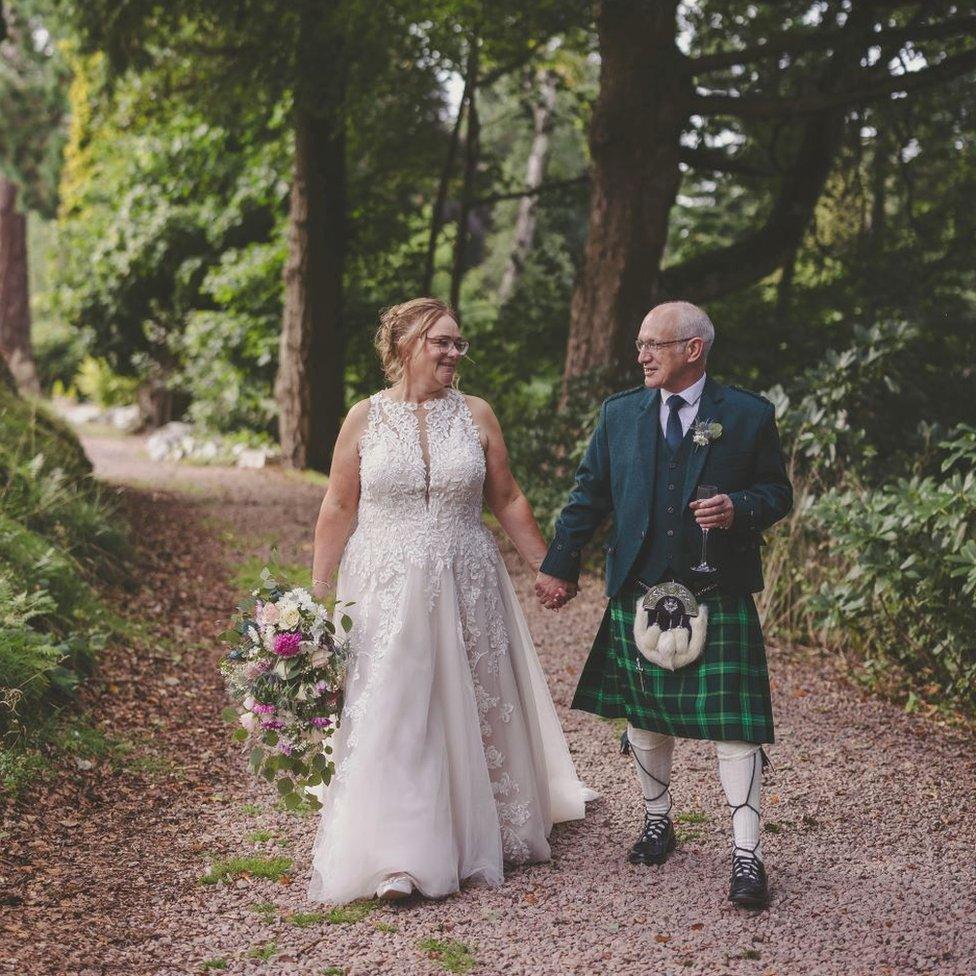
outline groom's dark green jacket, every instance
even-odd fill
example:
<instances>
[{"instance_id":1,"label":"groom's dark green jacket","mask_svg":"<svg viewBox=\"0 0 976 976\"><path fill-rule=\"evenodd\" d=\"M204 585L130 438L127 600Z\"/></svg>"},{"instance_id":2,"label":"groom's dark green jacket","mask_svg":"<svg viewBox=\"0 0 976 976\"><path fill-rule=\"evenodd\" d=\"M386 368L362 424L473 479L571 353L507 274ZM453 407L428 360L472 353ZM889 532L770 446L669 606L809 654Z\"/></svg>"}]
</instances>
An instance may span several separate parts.
<instances>
[{"instance_id":1,"label":"groom's dark green jacket","mask_svg":"<svg viewBox=\"0 0 976 976\"><path fill-rule=\"evenodd\" d=\"M690 568L700 560L701 532L688 505L698 484L714 485L733 500L734 519L731 529L711 532L708 543L708 561L718 568L720 589L729 593L754 593L764 588L760 555L761 533L787 514L792 506L792 488L785 469L772 403L761 396L720 384L708 377L700 400L696 420L720 423L722 434L705 446L690 446L680 499L682 512L672 573L687 582ZM614 520L606 551L606 595L614 597L632 571L649 534L656 532L653 522L655 479L659 452L667 450L660 424L660 392L640 387L611 396L602 404L599 420L579 468L569 500L557 520L554 537L540 571L569 582L578 580L582 549L609 515Z\"/></svg>"}]
</instances>

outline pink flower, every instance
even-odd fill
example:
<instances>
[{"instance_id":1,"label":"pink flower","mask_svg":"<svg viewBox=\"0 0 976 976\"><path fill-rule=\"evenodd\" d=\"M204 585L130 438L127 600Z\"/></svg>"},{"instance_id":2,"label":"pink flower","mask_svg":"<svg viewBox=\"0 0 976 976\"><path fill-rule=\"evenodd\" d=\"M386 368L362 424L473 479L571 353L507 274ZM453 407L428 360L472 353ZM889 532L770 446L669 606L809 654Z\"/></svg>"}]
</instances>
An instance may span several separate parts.
<instances>
[{"instance_id":1,"label":"pink flower","mask_svg":"<svg viewBox=\"0 0 976 976\"><path fill-rule=\"evenodd\" d=\"M252 706L251 711L260 714L274 714L276 711L276 705L257 703Z\"/></svg>"},{"instance_id":2,"label":"pink flower","mask_svg":"<svg viewBox=\"0 0 976 976\"><path fill-rule=\"evenodd\" d=\"M293 748L291 744L286 740L280 739L277 746L279 752L285 755L289 756L292 754Z\"/></svg>"},{"instance_id":3,"label":"pink flower","mask_svg":"<svg viewBox=\"0 0 976 976\"><path fill-rule=\"evenodd\" d=\"M248 681L252 681L268 670L271 666L267 660L260 659L247 664L244 669L244 675Z\"/></svg>"},{"instance_id":4,"label":"pink flower","mask_svg":"<svg viewBox=\"0 0 976 976\"><path fill-rule=\"evenodd\" d=\"M263 626L273 626L278 622L279 616L279 612L275 603L268 603L262 606L261 615L261 622Z\"/></svg>"},{"instance_id":5,"label":"pink flower","mask_svg":"<svg viewBox=\"0 0 976 976\"><path fill-rule=\"evenodd\" d=\"M298 633L279 633L275 638L273 652L281 657L292 657L296 655L300 652L300 645L302 641L302 636Z\"/></svg>"},{"instance_id":6,"label":"pink flower","mask_svg":"<svg viewBox=\"0 0 976 976\"><path fill-rule=\"evenodd\" d=\"M241 725L250 732L256 731L258 726L258 719L256 715L248 712L241 715L239 719Z\"/></svg>"},{"instance_id":7,"label":"pink flower","mask_svg":"<svg viewBox=\"0 0 976 976\"><path fill-rule=\"evenodd\" d=\"M260 724L262 729L269 730L278 730L286 728L284 723L276 719L265 719L267 720L262 720Z\"/></svg>"},{"instance_id":8,"label":"pink flower","mask_svg":"<svg viewBox=\"0 0 976 976\"><path fill-rule=\"evenodd\" d=\"M310 719L310 724L317 729L322 729L330 727L332 724L332 720L326 717L317 716Z\"/></svg>"}]
</instances>

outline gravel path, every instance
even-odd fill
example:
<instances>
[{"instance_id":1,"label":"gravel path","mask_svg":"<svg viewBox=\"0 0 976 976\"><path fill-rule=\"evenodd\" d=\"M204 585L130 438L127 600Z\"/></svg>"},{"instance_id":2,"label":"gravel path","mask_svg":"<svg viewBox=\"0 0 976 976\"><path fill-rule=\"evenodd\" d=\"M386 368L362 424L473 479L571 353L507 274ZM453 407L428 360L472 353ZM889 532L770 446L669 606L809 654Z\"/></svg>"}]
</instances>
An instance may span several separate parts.
<instances>
[{"instance_id":1,"label":"gravel path","mask_svg":"<svg viewBox=\"0 0 976 976\"><path fill-rule=\"evenodd\" d=\"M470 949L475 974L801 974L973 976L976 971L976 770L972 739L842 686L829 662L772 648L770 656L778 739L764 794L764 843L774 896L769 910L754 916L726 902L729 862L727 816L710 745L680 742L672 781L683 841L664 868L633 867L623 858L642 821L630 762L616 751L617 726L566 708L604 604L599 579L585 579L581 597L558 615L535 609L529 574L509 560L581 776L602 794L584 821L555 827L552 863L512 871L501 889L471 887L449 900L374 906L362 919L302 917L323 908L304 901L314 820L277 810L273 794L252 778L219 717L224 695L214 666L220 651L213 640L236 596L228 581L234 564L279 545L283 562L306 562L322 487L279 471L256 472L150 464L136 439L91 438L85 443L100 476L119 485L140 543L140 586L114 598L151 627L103 657L102 678L87 691L93 719L107 735L131 743L131 752L109 754L87 769L64 767L37 788L20 809L6 808L0 828L0 974L183 974L218 971L236 974L434 974L452 964L444 946L454 939ZM293 858L294 869L279 882L247 877L214 886L197 883L212 859L256 853Z\"/></svg>"}]
</instances>

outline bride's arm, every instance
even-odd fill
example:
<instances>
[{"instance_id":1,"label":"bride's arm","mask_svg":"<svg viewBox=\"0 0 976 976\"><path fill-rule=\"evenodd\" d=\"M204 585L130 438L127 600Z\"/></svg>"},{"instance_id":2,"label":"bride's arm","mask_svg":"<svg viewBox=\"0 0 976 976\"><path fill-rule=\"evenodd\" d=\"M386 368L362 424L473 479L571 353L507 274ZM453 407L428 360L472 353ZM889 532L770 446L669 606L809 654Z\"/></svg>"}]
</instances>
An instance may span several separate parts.
<instances>
[{"instance_id":1,"label":"bride's arm","mask_svg":"<svg viewBox=\"0 0 976 976\"><path fill-rule=\"evenodd\" d=\"M358 441L365 428L369 410L369 401L365 400L356 404L349 412L338 435L333 455L327 490L320 509L315 528L313 554L313 594L321 600L334 594L337 569L356 516L360 491Z\"/></svg>"},{"instance_id":2,"label":"bride's arm","mask_svg":"<svg viewBox=\"0 0 976 976\"><path fill-rule=\"evenodd\" d=\"M537 571L547 551L547 546L539 529L530 506L510 470L507 450L499 423L491 408L486 402L475 397L467 397L469 405L476 423L485 439L484 445L486 460L485 499L489 508L522 557L533 571Z\"/></svg>"}]
</instances>

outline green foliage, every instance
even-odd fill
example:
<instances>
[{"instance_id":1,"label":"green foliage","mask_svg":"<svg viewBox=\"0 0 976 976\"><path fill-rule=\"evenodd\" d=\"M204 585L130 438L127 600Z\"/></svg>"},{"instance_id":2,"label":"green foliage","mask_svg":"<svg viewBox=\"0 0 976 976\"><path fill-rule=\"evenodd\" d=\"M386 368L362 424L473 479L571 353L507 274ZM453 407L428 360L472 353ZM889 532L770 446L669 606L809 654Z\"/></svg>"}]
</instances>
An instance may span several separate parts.
<instances>
[{"instance_id":1,"label":"green foliage","mask_svg":"<svg viewBox=\"0 0 976 976\"><path fill-rule=\"evenodd\" d=\"M269 858L257 855L215 860L199 880L200 884L211 885L240 876L278 880L291 869L293 863L290 858L282 857Z\"/></svg>"},{"instance_id":2,"label":"green foliage","mask_svg":"<svg viewBox=\"0 0 976 976\"><path fill-rule=\"evenodd\" d=\"M950 700L976 709L976 512L976 430L963 425L938 447L946 453L946 468L959 468L942 476L901 478L865 491L831 489L808 511L812 526L820 534L819 552L833 564L830 578L823 583L811 608L831 641L859 650L866 660L893 660L911 677L913 687L921 688L934 680Z\"/></svg>"},{"instance_id":3,"label":"green foliage","mask_svg":"<svg viewBox=\"0 0 976 976\"><path fill-rule=\"evenodd\" d=\"M0 744L0 792L11 797L17 797L32 783L44 775L49 770L49 764L39 750L10 747Z\"/></svg>"},{"instance_id":4,"label":"green foliage","mask_svg":"<svg viewBox=\"0 0 976 976\"><path fill-rule=\"evenodd\" d=\"M451 939L443 939L427 938L418 942L418 947L444 970L453 973L465 973L471 970L476 964L476 960L470 948L457 940Z\"/></svg>"},{"instance_id":5,"label":"green foliage","mask_svg":"<svg viewBox=\"0 0 976 976\"><path fill-rule=\"evenodd\" d=\"M24 192L24 199L29 207L51 214L56 206L56 190L64 143L65 89L67 69L52 35L40 30L39 13L46 12L44 0L19 0L15 5L5 4L4 15L6 34L0 66L0 173L15 181Z\"/></svg>"},{"instance_id":6,"label":"green foliage","mask_svg":"<svg viewBox=\"0 0 976 976\"><path fill-rule=\"evenodd\" d=\"M106 360L87 356L80 361L76 374L73 378L73 384L79 393L89 400L103 407L135 403L139 382L132 377L121 376L114 371Z\"/></svg>"},{"instance_id":7,"label":"green foliage","mask_svg":"<svg viewBox=\"0 0 976 976\"><path fill-rule=\"evenodd\" d=\"M0 384L0 731L12 745L22 745L50 714L52 708L69 703L80 680L94 669L96 657L114 626L96 597L90 583L100 579L121 579L128 550L125 537L116 515L90 477L90 466L76 438L67 427L36 404L17 398Z\"/></svg>"},{"instance_id":8,"label":"green foliage","mask_svg":"<svg viewBox=\"0 0 976 976\"><path fill-rule=\"evenodd\" d=\"M245 954L250 958L255 958L264 961L271 959L278 951L277 943L273 940L260 946L253 947Z\"/></svg>"},{"instance_id":9,"label":"green foliage","mask_svg":"<svg viewBox=\"0 0 976 976\"><path fill-rule=\"evenodd\" d=\"M287 917L287 921L292 925L301 928L311 927L324 921L326 917L325 913L317 912L296 912Z\"/></svg>"},{"instance_id":10,"label":"green foliage","mask_svg":"<svg viewBox=\"0 0 976 976\"><path fill-rule=\"evenodd\" d=\"M327 913L324 920L327 924L340 925L355 924L363 920L379 907L377 900L361 900L334 908Z\"/></svg>"}]
</instances>

